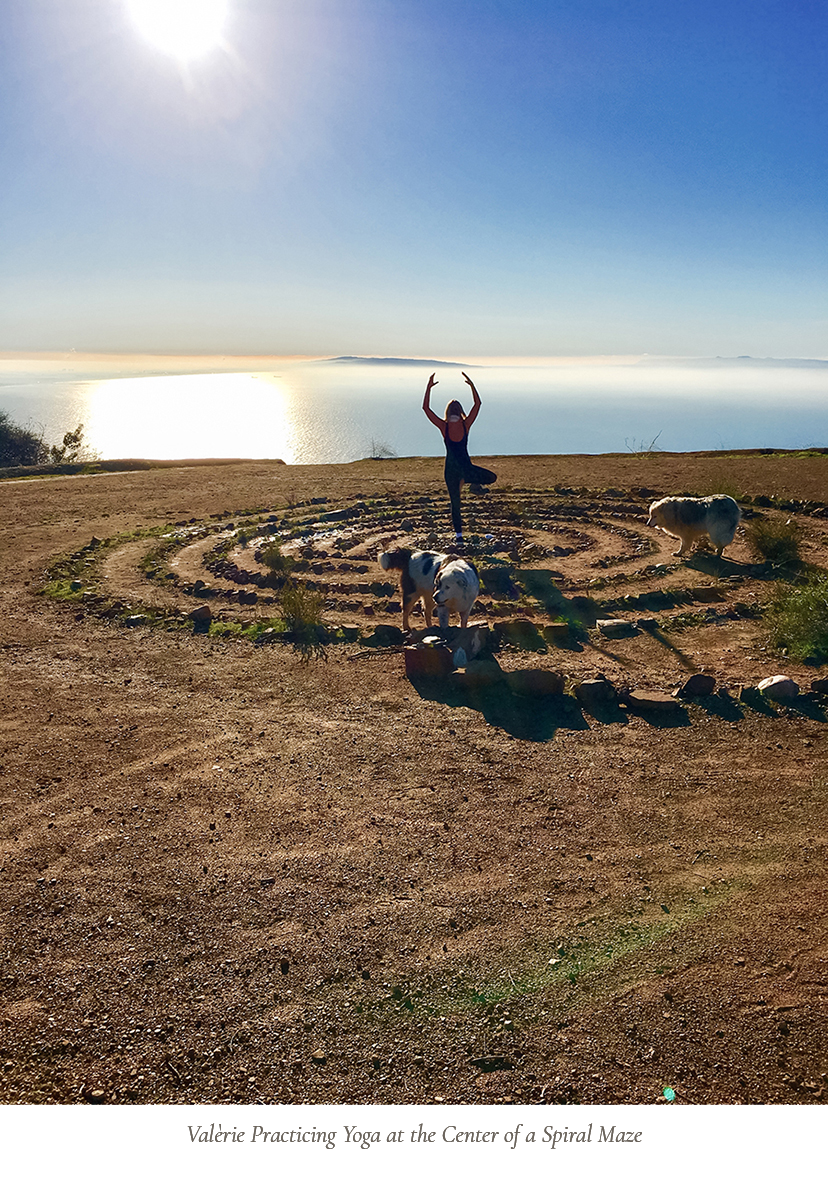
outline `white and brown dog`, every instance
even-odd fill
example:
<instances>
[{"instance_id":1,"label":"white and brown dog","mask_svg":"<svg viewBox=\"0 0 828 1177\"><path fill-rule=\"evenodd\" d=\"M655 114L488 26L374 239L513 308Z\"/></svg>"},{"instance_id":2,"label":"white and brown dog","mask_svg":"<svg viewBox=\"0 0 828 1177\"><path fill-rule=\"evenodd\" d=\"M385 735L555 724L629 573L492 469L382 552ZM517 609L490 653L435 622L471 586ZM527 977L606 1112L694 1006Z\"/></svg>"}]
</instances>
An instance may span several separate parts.
<instances>
[{"instance_id":1,"label":"white and brown dog","mask_svg":"<svg viewBox=\"0 0 828 1177\"><path fill-rule=\"evenodd\" d=\"M431 626L433 611L436 605L439 626L446 629L450 612L459 612L462 627L466 627L469 614L479 593L479 578L476 570L470 562L437 552L396 548L379 554L378 563L383 570L397 569L401 574L403 629L409 630L410 613L418 600L422 600L427 628Z\"/></svg>"},{"instance_id":2,"label":"white and brown dog","mask_svg":"<svg viewBox=\"0 0 828 1177\"><path fill-rule=\"evenodd\" d=\"M666 497L651 504L647 526L655 526L680 540L680 548L673 555L683 555L697 540L709 538L716 550L716 554L721 557L724 548L732 543L741 517L741 511L734 499L726 495L715 495L706 497Z\"/></svg>"}]
</instances>

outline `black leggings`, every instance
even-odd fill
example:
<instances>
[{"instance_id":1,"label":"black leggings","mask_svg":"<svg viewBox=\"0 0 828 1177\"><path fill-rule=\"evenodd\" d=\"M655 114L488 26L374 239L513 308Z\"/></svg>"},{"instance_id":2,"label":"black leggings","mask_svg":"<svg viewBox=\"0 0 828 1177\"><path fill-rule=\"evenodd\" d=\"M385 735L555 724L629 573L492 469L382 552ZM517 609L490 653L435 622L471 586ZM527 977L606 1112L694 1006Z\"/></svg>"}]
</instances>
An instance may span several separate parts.
<instances>
[{"instance_id":1,"label":"black leggings","mask_svg":"<svg viewBox=\"0 0 828 1177\"><path fill-rule=\"evenodd\" d=\"M493 484L497 479L497 475L489 470L469 463L461 465L453 460L451 456L447 456L445 467L445 480L451 505L452 524L456 533L462 533L462 524L460 490L463 483L474 485Z\"/></svg>"}]
</instances>

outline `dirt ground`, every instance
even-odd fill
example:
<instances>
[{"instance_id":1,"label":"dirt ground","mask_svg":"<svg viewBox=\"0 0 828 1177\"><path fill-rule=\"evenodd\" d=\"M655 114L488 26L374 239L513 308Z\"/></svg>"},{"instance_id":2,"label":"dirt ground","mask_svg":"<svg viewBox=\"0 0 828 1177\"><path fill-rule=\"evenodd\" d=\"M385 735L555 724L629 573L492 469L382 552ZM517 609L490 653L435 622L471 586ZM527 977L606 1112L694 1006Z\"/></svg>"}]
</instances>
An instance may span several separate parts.
<instances>
[{"instance_id":1,"label":"dirt ground","mask_svg":"<svg viewBox=\"0 0 828 1177\"><path fill-rule=\"evenodd\" d=\"M721 587L719 603L662 610L657 628L619 642L598 639L496 651L507 685L471 690L460 674L431 685L406 679L401 652L341 641L307 664L286 644L196 632L184 622L195 577L216 593L203 560L224 521L357 503L364 524L395 505L328 584L332 625L400 624L392 596L376 597L376 543L421 536L428 517L444 543L447 509L438 460L412 459L316 468L245 462L3 482L0 566L0 1099L7 1103L436 1103L653 1103L670 1087L684 1103L817 1103L828 1090L828 919L826 714L817 695L790 706L740 703L737 690L773 673L789 673L804 690L826 671L795 663L770 647L758 613L767 592L739 537L722 562L700 555L687 562L671 557L673 540L644 526L647 499L670 493L736 493L824 503L828 457L643 454L482 459L500 475L489 497L467 503L479 533L510 517L526 543L549 542L527 565L566 610L577 596L614 617L642 615L620 598L663 587ZM571 684L600 671L618 685L670 692L694 670L708 670L728 692L661 715L624 707L593 715L568 697L527 697L508 685L510 674L530 667L559 670ZM44 596L48 570L69 553L88 563L98 598ZM541 625L554 611L539 589L532 601L482 597L474 622L519 616ZM141 565L154 541L142 528L193 527L160 572ZM262 592L254 603L213 595L210 606L227 620L267 617L273 605ZM807 559L826 564L828 519L803 514ZM144 610L181 608L182 620L143 625ZM231 553L238 567L257 568L246 543ZM98 557L89 541L127 536ZM320 577L335 563L336 552L319 548ZM554 503L555 521L534 518L544 502Z\"/></svg>"}]
</instances>

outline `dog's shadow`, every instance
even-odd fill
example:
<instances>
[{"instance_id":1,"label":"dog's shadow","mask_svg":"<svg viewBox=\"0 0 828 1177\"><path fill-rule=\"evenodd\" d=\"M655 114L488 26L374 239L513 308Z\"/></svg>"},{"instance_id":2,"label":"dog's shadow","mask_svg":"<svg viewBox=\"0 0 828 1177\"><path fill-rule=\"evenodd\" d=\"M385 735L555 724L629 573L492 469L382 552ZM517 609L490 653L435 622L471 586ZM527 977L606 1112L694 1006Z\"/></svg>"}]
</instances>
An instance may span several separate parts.
<instances>
[{"instance_id":1,"label":"dog's shadow","mask_svg":"<svg viewBox=\"0 0 828 1177\"><path fill-rule=\"evenodd\" d=\"M461 676L450 675L446 678L411 678L411 684L421 697L451 707L464 707L479 711L488 723L519 739L534 742L544 742L553 739L558 730L588 730L589 726L576 700L566 695L525 696L514 693L509 684L508 676L491 683L469 683Z\"/></svg>"},{"instance_id":2,"label":"dog's shadow","mask_svg":"<svg viewBox=\"0 0 828 1177\"><path fill-rule=\"evenodd\" d=\"M686 561L686 566L691 568L705 575L718 577L743 576L754 575L755 565L740 562L723 554L720 558L715 552L707 548L701 548L693 551Z\"/></svg>"}]
</instances>

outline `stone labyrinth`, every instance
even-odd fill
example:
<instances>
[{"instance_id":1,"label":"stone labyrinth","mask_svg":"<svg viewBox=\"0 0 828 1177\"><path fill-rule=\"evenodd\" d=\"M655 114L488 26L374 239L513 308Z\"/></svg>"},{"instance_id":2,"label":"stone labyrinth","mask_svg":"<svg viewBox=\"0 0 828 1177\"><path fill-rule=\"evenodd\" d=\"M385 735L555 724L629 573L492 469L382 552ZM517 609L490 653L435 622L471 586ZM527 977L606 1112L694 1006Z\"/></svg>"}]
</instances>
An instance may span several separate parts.
<instances>
[{"instance_id":1,"label":"stone labyrinth","mask_svg":"<svg viewBox=\"0 0 828 1177\"><path fill-rule=\"evenodd\" d=\"M762 650L761 612L777 573L772 567L752 563L741 529L722 560L703 550L680 560L672 555L678 541L645 525L649 503L669 491L644 487L623 491L556 486L548 489L496 488L486 495L465 500L466 542L462 552L478 566L482 587L469 624L491 625L494 647L515 653L571 675L614 670L630 686L671 687L687 671L706 669L716 650ZM47 573L46 594L78 605L77 615L133 627L194 628L215 636L246 638L261 644L290 640L280 609L281 578L263 564L263 552L276 541L291 562L289 582L321 597L324 643L393 648L402 643L400 593L396 574L380 571L377 553L393 545L458 552L446 542L447 506L444 495L397 494L370 499L313 499L241 514L227 511L202 519L176 520L148 531L91 542L56 562ZM753 516L798 517L808 563L826 565L828 510L824 503L773 500L759 496L740 500L745 523Z\"/></svg>"}]
</instances>

